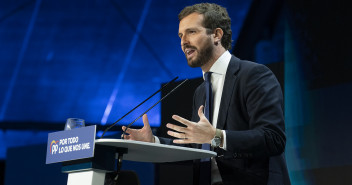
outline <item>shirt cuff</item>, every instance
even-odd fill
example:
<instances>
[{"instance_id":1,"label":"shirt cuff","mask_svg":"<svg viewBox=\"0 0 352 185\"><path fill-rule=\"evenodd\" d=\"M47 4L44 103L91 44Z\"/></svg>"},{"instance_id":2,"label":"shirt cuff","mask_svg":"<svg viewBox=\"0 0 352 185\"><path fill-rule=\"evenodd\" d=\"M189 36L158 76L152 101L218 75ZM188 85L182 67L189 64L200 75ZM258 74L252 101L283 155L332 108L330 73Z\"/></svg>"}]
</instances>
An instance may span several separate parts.
<instances>
[{"instance_id":1,"label":"shirt cuff","mask_svg":"<svg viewBox=\"0 0 352 185\"><path fill-rule=\"evenodd\" d=\"M160 144L160 141L158 137L156 136L154 136L154 140L155 142L153 143L157 143Z\"/></svg>"},{"instance_id":2,"label":"shirt cuff","mask_svg":"<svg viewBox=\"0 0 352 185\"><path fill-rule=\"evenodd\" d=\"M226 134L225 130L222 130L223 136L223 147L219 147L222 148L223 150L227 150L226 139Z\"/></svg>"}]
</instances>

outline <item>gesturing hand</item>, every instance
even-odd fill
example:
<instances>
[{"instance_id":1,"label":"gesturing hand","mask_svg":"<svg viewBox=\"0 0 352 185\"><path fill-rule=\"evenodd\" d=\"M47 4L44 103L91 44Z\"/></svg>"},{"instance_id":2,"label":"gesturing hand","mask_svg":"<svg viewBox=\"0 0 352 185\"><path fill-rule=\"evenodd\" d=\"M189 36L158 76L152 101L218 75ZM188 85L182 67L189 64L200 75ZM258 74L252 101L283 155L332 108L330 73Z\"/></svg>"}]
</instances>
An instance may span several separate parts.
<instances>
[{"instance_id":1,"label":"gesturing hand","mask_svg":"<svg viewBox=\"0 0 352 185\"><path fill-rule=\"evenodd\" d=\"M132 128L127 129L126 133L130 135L124 135L124 139L128 140L132 140L148 142L154 142L154 137L149 124L148 118L146 114L144 114L143 117L143 121L144 125L143 128L139 129L130 129ZM123 125L122 130L124 130L127 128L124 126Z\"/></svg>"},{"instance_id":2,"label":"gesturing hand","mask_svg":"<svg viewBox=\"0 0 352 185\"><path fill-rule=\"evenodd\" d=\"M210 143L212 138L215 136L216 129L214 128L205 116L203 112L204 107L203 105L199 107L198 114L200 121L196 123L183 118L177 115L173 115L172 118L186 126L184 127L179 126L169 123L165 126L175 131L167 131L168 135L172 136L179 139L174 139L174 143L182 144L185 143L196 143L201 144L206 143Z\"/></svg>"}]
</instances>

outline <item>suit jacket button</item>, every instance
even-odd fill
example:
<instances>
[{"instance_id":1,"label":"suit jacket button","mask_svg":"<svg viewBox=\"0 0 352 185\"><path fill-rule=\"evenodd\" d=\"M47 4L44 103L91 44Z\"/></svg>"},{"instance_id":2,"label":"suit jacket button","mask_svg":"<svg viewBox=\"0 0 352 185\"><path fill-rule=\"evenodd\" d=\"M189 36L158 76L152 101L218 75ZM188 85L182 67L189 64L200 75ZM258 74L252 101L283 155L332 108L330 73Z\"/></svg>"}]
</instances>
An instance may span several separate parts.
<instances>
[{"instance_id":1,"label":"suit jacket button","mask_svg":"<svg viewBox=\"0 0 352 185\"><path fill-rule=\"evenodd\" d=\"M237 153L234 153L233 156L235 158L237 158L238 154L237 156Z\"/></svg>"}]
</instances>

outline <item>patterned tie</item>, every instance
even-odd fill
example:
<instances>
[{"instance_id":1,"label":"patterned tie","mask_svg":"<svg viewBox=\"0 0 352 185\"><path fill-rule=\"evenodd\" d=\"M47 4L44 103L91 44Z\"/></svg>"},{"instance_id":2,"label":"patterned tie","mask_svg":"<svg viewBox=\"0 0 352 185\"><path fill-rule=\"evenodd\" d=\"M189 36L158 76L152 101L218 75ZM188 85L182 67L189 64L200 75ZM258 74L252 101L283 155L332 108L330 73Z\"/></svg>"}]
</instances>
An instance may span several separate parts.
<instances>
[{"instance_id":1,"label":"patterned tie","mask_svg":"<svg viewBox=\"0 0 352 185\"><path fill-rule=\"evenodd\" d=\"M204 113L209 122L212 122L212 108L213 100L212 96L211 77L212 72L207 72L204 74L205 82L205 89L206 99L205 104ZM211 167L210 158L204 158L206 159L201 159L200 168L200 184L205 185L205 184L210 185L211 177ZM202 149L206 150L210 150L210 144L206 143L204 144L202 144Z\"/></svg>"}]
</instances>

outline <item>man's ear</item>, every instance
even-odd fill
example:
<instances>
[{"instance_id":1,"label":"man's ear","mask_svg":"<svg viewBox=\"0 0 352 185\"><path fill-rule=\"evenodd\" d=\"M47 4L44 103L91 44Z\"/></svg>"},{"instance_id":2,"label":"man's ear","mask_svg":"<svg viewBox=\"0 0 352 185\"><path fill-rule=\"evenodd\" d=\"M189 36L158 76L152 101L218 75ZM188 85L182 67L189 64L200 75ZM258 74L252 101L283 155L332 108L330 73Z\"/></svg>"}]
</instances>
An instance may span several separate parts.
<instances>
[{"instance_id":1,"label":"man's ear","mask_svg":"<svg viewBox=\"0 0 352 185\"><path fill-rule=\"evenodd\" d=\"M214 42L216 45L221 42L221 40L223 36L223 30L220 28L216 28L214 31Z\"/></svg>"}]
</instances>

